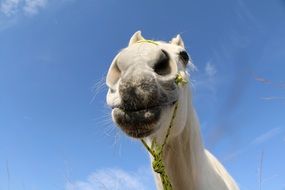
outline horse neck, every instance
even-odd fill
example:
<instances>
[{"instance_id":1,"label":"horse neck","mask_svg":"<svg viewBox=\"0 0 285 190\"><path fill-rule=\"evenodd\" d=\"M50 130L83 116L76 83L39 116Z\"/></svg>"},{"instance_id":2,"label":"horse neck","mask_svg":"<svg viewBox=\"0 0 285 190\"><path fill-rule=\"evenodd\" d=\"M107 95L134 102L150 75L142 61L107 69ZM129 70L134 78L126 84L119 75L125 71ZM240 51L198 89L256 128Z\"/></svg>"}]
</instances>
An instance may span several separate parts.
<instances>
[{"instance_id":1,"label":"horse neck","mask_svg":"<svg viewBox=\"0 0 285 190\"><path fill-rule=\"evenodd\" d=\"M205 152L200 132L198 120L195 111L189 97L188 106L188 114L186 125L181 133L177 137L170 139L165 150L164 159L166 170L172 182L175 189L197 189L196 185L199 181L202 174L203 170L202 168L206 166Z\"/></svg>"},{"instance_id":2,"label":"horse neck","mask_svg":"<svg viewBox=\"0 0 285 190\"><path fill-rule=\"evenodd\" d=\"M230 189L234 189L239 190L232 179L218 162L219 161L214 161L214 165L218 168L219 172L217 172L213 165L210 161L208 155L205 150L204 147L200 132L199 122L194 108L191 101L191 97L189 95L188 103L187 120L182 132L177 136L169 139L164 150L164 156L163 158L166 171L169 177L174 190L182 190L186 189L191 190L208 190L210 186L212 190L223 190L228 189L227 184L230 184ZM163 190L163 189L159 175L155 173L155 177L158 190Z\"/></svg>"},{"instance_id":3,"label":"horse neck","mask_svg":"<svg viewBox=\"0 0 285 190\"><path fill-rule=\"evenodd\" d=\"M184 189L195 190L199 188L201 183L200 180L204 178L203 176L209 169L204 149L204 147L200 133L199 124L196 114L191 101L191 96L189 96L187 102L188 106L187 111L187 120L184 127L182 132L178 136L170 138L167 143L164 150L164 156L163 158L166 170L167 173L175 190L178 189ZM163 189L159 175L155 173L155 177L158 190L163 190Z\"/></svg>"}]
</instances>

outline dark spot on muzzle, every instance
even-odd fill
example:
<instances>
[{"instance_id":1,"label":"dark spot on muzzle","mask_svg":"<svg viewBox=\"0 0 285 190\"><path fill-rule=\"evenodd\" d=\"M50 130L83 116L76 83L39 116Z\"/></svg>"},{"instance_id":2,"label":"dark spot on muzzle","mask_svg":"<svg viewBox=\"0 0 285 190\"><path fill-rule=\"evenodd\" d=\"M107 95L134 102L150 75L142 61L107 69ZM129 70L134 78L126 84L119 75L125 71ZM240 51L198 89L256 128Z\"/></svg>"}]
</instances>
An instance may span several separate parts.
<instances>
[{"instance_id":1,"label":"dark spot on muzzle","mask_svg":"<svg viewBox=\"0 0 285 190\"><path fill-rule=\"evenodd\" d=\"M159 103L159 92L155 79L152 75L147 75L145 76L137 76L129 77L122 79L119 88L119 92L122 99L122 109L126 110L127 111L133 111L138 110L145 109L149 107L157 106Z\"/></svg>"}]
</instances>

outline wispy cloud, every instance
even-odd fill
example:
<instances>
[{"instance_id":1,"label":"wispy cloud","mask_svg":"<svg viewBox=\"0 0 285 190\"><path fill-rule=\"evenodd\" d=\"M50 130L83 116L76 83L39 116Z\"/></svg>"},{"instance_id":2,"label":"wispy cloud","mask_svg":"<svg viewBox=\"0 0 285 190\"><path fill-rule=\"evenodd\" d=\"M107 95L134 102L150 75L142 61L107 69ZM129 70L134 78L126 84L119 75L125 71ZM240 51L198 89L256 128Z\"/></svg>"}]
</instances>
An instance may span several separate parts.
<instances>
[{"instance_id":1,"label":"wispy cloud","mask_svg":"<svg viewBox=\"0 0 285 190\"><path fill-rule=\"evenodd\" d=\"M272 96L269 96L265 97L261 97L260 99L268 101L275 100L285 100L285 97Z\"/></svg>"},{"instance_id":2,"label":"wispy cloud","mask_svg":"<svg viewBox=\"0 0 285 190\"><path fill-rule=\"evenodd\" d=\"M253 74L254 79L258 82L265 85L271 85L273 87L278 88L282 88L282 90L285 86L285 82L275 82L261 76L259 76L255 74ZM261 100L268 101L281 100L285 100L285 97L281 96L263 96L265 97L260 97Z\"/></svg>"},{"instance_id":3,"label":"wispy cloud","mask_svg":"<svg viewBox=\"0 0 285 190\"><path fill-rule=\"evenodd\" d=\"M194 78L193 83L194 87L198 89L200 90L198 91L204 91L202 90L210 91L213 93L217 92L216 91L216 89L217 75L216 77L217 71L216 66L210 61L208 61L202 71L203 72L198 72L198 75ZM198 67L197 71L201 71Z\"/></svg>"},{"instance_id":4,"label":"wispy cloud","mask_svg":"<svg viewBox=\"0 0 285 190\"><path fill-rule=\"evenodd\" d=\"M59 8L63 5L68 3L72 3L76 1L77 0L0 0L0 32L13 26L14 26L22 21L22 20L33 17L48 9L55 9Z\"/></svg>"},{"instance_id":5,"label":"wispy cloud","mask_svg":"<svg viewBox=\"0 0 285 190\"><path fill-rule=\"evenodd\" d=\"M87 179L79 181L72 182L68 182L66 185L65 190L150 190L154 188L151 188L152 178L150 170L143 168L135 172L131 172L125 171L121 169L107 169L99 170L93 173L87 177Z\"/></svg>"},{"instance_id":6,"label":"wispy cloud","mask_svg":"<svg viewBox=\"0 0 285 190\"><path fill-rule=\"evenodd\" d=\"M9 17L14 15L19 11L18 8L22 0L4 0L6 1L2 1L0 5L0 12L6 16Z\"/></svg>"},{"instance_id":7,"label":"wispy cloud","mask_svg":"<svg viewBox=\"0 0 285 190\"><path fill-rule=\"evenodd\" d=\"M251 141L248 146L246 146L243 148L233 152L228 155L225 160L229 160L234 158L246 152L252 148L256 146L258 146L267 142L277 136L284 132L283 131L281 128L276 127L276 128L271 129L268 131L258 136Z\"/></svg>"},{"instance_id":8,"label":"wispy cloud","mask_svg":"<svg viewBox=\"0 0 285 190\"><path fill-rule=\"evenodd\" d=\"M278 82L272 81L268 79L261 76L257 76L256 74L253 74L254 79L258 82L264 84L269 84L277 88L283 88L285 87L285 83L284 81Z\"/></svg>"},{"instance_id":9,"label":"wispy cloud","mask_svg":"<svg viewBox=\"0 0 285 190\"><path fill-rule=\"evenodd\" d=\"M205 67L205 74L209 77L214 77L216 75L217 71L215 65L210 62L208 62Z\"/></svg>"},{"instance_id":10,"label":"wispy cloud","mask_svg":"<svg viewBox=\"0 0 285 190\"><path fill-rule=\"evenodd\" d=\"M276 136L282 132L281 128L274 128L262 134L254 139L251 143L251 144L256 145L261 144L271 139Z\"/></svg>"},{"instance_id":11,"label":"wispy cloud","mask_svg":"<svg viewBox=\"0 0 285 190\"><path fill-rule=\"evenodd\" d=\"M3 0L5 1L1 1L0 8L0 13L5 16L9 18L11 17L25 14L26 15L34 15L38 13L40 9L44 8L48 2L48 0Z\"/></svg>"},{"instance_id":12,"label":"wispy cloud","mask_svg":"<svg viewBox=\"0 0 285 190\"><path fill-rule=\"evenodd\" d=\"M254 76L254 79L259 82L265 84L269 84L273 82L265 78L258 76Z\"/></svg>"},{"instance_id":13,"label":"wispy cloud","mask_svg":"<svg viewBox=\"0 0 285 190\"><path fill-rule=\"evenodd\" d=\"M23 6L23 10L26 14L30 15L34 15L38 13L40 9L44 8L46 5L48 0L25 0L25 5Z\"/></svg>"}]
</instances>

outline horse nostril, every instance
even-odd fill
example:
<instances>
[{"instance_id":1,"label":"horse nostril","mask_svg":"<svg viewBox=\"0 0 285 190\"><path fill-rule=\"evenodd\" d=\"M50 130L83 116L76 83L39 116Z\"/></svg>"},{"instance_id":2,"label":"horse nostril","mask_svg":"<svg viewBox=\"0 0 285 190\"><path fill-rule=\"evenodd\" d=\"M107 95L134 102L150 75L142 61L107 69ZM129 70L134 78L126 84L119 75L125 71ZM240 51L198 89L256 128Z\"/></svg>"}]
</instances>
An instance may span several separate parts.
<instances>
[{"instance_id":1,"label":"horse nostril","mask_svg":"<svg viewBox=\"0 0 285 190\"><path fill-rule=\"evenodd\" d=\"M154 72L158 74L159 75L166 75L171 73L170 62L169 64L170 59L168 53L166 51L162 50L162 53L158 61L155 63L154 68Z\"/></svg>"}]
</instances>

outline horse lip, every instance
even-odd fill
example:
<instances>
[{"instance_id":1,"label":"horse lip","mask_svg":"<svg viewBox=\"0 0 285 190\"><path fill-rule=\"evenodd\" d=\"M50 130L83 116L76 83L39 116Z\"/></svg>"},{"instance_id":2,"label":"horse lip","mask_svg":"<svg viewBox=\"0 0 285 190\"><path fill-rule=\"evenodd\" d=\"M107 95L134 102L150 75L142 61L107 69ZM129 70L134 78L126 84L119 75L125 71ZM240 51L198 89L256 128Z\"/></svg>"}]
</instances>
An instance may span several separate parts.
<instances>
[{"instance_id":1,"label":"horse lip","mask_svg":"<svg viewBox=\"0 0 285 190\"><path fill-rule=\"evenodd\" d=\"M176 100L173 101L164 103L158 105L148 106L150 107L145 107L137 109L127 109L122 105L117 105L111 106L111 108L113 111L116 107L117 108L125 112L137 112L146 110L150 110L163 107L171 105L173 105L178 101Z\"/></svg>"},{"instance_id":2,"label":"horse lip","mask_svg":"<svg viewBox=\"0 0 285 190\"><path fill-rule=\"evenodd\" d=\"M119 127L129 136L135 138L141 138L149 136L157 130L158 130L158 126L161 114L163 107L171 106L177 102L178 101L173 101L171 102L170 102L154 106L150 106L146 108L137 110L126 110L121 108L123 107L119 106L114 106L112 112L114 120L118 127Z\"/></svg>"},{"instance_id":3,"label":"horse lip","mask_svg":"<svg viewBox=\"0 0 285 190\"><path fill-rule=\"evenodd\" d=\"M125 112L131 113L134 112L132 113L138 112L150 110L157 109L161 107L162 106L158 105L156 106L152 106L136 109L125 109L124 107L120 107L118 108Z\"/></svg>"}]
</instances>

